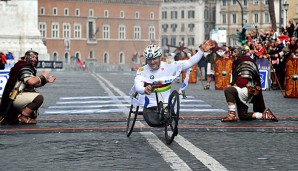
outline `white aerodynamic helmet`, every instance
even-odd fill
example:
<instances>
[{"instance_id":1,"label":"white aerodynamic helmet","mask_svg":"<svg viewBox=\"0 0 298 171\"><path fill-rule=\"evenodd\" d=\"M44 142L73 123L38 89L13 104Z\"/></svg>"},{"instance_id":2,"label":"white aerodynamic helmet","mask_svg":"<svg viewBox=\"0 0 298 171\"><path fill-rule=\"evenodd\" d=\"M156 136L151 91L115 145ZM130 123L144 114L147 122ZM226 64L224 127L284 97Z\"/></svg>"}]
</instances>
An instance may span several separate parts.
<instances>
[{"instance_id":1,"label":"white aerodynamic helmet","mask_svg":"<svg viewBox=\"0 0 298 171\"><path fill-rule=\"evenodd\" d=\"M162 54L159 46L153 44L148 46L144 49L143 53L146 59L152 59L162 56Z\"/></svg>"}]
</instances>

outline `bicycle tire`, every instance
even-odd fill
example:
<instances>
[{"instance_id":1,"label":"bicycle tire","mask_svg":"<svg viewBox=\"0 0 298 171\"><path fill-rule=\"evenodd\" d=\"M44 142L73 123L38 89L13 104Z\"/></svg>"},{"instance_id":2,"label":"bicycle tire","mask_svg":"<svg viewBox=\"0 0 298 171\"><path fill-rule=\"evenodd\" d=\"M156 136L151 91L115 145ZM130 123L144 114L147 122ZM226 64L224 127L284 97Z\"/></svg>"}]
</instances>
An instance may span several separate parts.
<instances>
[{"instance_id":1,"label":"bicycle tire","mask_svg":"<svg viewBox=\"0 0 298 171\"><path fill-rule=\"evenodd\" d=\"M139 106L136 107L134 112L134 107L132 104L130 107L130 111L128 115L127 122L127 126L126 133L128 138L131 134L133 130L138 114Z\"/></svg>"},{"instance_id":2,"label":"bicycle tire","mask_svg":"<svg viewBox=\"0 0 298 171\"><path fill-rule=\"evenodd\" d=\"M167 144L171 144L173 142L174 138L174 137L178 135L178 123L179 119L180 103L179 94L177 90L174 90L170 95L168 105L169 118L166 119L165 128L165 136L166 142Z\"/></svg>"}]
</instances>

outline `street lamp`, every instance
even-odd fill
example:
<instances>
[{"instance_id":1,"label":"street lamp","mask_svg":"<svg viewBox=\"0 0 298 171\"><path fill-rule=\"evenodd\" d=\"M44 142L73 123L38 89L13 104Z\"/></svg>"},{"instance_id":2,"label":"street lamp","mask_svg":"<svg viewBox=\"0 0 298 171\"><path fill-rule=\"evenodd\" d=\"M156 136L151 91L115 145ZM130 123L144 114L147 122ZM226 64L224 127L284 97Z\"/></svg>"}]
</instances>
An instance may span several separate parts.
<instances>
[{"instance_id":1,"label":"street lamp","mask_svg":"<svg viewBox=\"0 0 298 171\"><path fill-rule=\"evenodd\" d=\"M286 0L283 5L285 11L286 17L285 28L287 25L287 13L289 6L288 2Z\"/></svg>"}]
</instances>

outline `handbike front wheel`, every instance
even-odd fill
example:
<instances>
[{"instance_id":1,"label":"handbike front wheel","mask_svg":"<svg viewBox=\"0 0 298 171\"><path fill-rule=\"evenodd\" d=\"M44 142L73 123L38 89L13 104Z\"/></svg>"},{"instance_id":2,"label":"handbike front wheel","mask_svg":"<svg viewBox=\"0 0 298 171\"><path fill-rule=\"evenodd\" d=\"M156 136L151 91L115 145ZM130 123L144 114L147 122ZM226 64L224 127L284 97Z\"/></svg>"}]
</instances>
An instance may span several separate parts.
<instances>
[{"instance_id":1,"label":"handbike front wheel","mask_svg":"<svg viewBox=\"0 0 298 171\"><path fill-rule=\"evenodd\" d=\"M180 107L180 103L179 94L177 90L174 90L170 95L168 105L168 117L166 118L165 129L165 136L166 142L167 144L171 144L173 142L174 138L178 133L178 124Z\"/></svg>"},{"instance_id":2,"label":"handbike front wheel","mask_svg":"<svg viewBox=\"0 0 298 171\"><path fill-rule=\"evenodd\" d=\"M139 106L135 107L132 105L131 105L129 113L127 120L127 128L126 130L127 136L128 138L131 134L133 130L138 114Z\"/></svg>"}]
</instances>

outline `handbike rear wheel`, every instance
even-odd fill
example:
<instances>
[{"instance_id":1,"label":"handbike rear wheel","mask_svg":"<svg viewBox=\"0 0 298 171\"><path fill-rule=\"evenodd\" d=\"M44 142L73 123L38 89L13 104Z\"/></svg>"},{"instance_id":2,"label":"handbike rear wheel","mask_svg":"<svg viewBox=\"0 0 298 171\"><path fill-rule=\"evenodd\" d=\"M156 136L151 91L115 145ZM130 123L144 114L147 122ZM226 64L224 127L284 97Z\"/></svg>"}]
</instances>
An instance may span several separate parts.
<instances>
[{"instance_id":1,"label":"handbike rear wheel","mask_svg":"<svg viewBox=\"0 0 298 171\"><path fill-rule=\"evenodd\" d=\"M133 130L138 114L139 106L135 107L132 105L131 105L129 114L127 120L127 128L126 130L127 136L128 138L131 134Z\"/></svg>"},{"instance_id":2,"label":"handbike rear wheel","mask_svg":"<svg viewBox=\"0 0 298 171\"><path fill-rule=\"evenodd\" d=\"M178 133L178 123L179 119L180 103L179 94L177 90L174 90L170 95L168 105L168 110L169 114L167 118L166 117L165 130L165 136L166 142L167 144L171 144L173 142L174 138Z\"/></svg>"}]
</instances>

